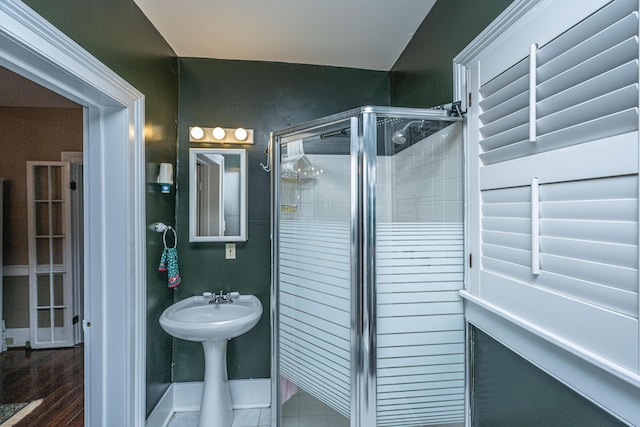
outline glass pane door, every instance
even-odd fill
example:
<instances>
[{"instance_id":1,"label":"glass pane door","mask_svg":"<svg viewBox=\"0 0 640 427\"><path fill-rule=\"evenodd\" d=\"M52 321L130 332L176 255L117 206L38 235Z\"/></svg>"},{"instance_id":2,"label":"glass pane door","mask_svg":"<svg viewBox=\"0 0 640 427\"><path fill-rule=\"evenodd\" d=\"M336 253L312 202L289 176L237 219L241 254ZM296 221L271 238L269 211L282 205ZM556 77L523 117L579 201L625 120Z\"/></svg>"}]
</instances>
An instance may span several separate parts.
<instances>
[{"instance_id":1,"label":"glass pane door","mask_svg":"<svg viewBox=\"0 0 640 427\"><path fill-rule=\"evenodd\" d=\"M463 288L463 175L462 122L417 118L404 118L400 120L388 119L385 125L377 128L384 143L378 144L376 187L376 251L377 373L377 427L441 426L460 427L464 425L465 407L465 329L462 302L458 292Z\"/></svg>"},{"instance_id":2,"label":"glass pane door","mask_svg":"<svg viewBox=\"0 0 640 427\"><path fill-rule=\"evenodd\" d=\"M71 255L70 222L70 195L69 162L27 162L29 242L30 324L30 340L33 348L67 347L73 345L72 322Z\"/></svg>"},{"instance_id":3,"label":"glass pane door","mask_svg":"<svg viewBox=\"0 0 640 427\"><path fill-rule=\"evenodd\" d=\"M350 120L316 128L312 134L282 140L280 162L276 169L279 188L278 217L279 266L277 276L279 309L277 326L279 358L278 362L280 403L280 426L295 425L328 425L336 427L350 427L352 361L351 357L350 220L350 137L333 131L350 127Z\"/></svg>"}]
</instances>

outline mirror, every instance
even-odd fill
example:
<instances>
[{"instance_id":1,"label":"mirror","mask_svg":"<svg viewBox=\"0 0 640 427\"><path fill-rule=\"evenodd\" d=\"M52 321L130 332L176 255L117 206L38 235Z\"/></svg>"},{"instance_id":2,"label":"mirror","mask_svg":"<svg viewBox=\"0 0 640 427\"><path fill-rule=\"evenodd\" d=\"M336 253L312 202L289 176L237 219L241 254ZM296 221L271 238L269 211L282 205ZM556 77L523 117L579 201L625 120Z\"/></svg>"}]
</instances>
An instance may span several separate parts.
<instances>
[{"instance_id":1,"label":"mirror","mask_svg":"<svg viewBox=\"0 0 640 427\"><path fill-rule=\"evenodd\" d=\"M190 242L224 242L247 241L247 177L247 162L246 149L206 149L192 148L189 155L190 163L189 171L190 177L189 193L190 223Z\"/></svg>"}]
</instances>

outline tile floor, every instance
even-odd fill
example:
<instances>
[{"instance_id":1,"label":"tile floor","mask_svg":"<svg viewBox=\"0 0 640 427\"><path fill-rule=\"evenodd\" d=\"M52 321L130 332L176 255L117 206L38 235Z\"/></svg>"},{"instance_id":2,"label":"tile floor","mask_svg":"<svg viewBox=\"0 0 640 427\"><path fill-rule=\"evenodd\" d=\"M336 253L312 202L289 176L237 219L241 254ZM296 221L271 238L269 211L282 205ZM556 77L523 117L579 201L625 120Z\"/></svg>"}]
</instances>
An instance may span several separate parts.
<instances>
[{"instance_id":1,"label":"tile floor","mask_svg":"<svg viewBox=\"0 0 640 427\"><path fill-rule=\"evenodd\" d=\"M282 406L282 427L349 427L350 423L348 419L305 392L301 391L292 397ZM263 409L254 409L234 410L234 421L232 427L259 427L271 425L271 413L269 408ZM199 412L178 412L173 415L167 427L197 427Z\"/></svg>"},{"instance_id":2,"label":"tile floor","mask_svg":"<svg viewBox=\"0 0 640 427\"><path fill-rule=\"evenodd\" d=\"M254 427L271 426L271 417L269 408L265 408L263 409L250 409L234 410L234 421L232 427ZM179 412L174 413L167 427L197 427L198 423L199 412Z\"/></svg>"},{"instance_id":3,"label":"tile floor","mask_svg":"<svg viewBox=\"0 0 640 427\"><path fill-rule=\"evenodd\" d=\"M285 402L282 408L282 427L350 427L350 420L334 410L304 391L300 391Z\"/></svg>"}]
</instances>

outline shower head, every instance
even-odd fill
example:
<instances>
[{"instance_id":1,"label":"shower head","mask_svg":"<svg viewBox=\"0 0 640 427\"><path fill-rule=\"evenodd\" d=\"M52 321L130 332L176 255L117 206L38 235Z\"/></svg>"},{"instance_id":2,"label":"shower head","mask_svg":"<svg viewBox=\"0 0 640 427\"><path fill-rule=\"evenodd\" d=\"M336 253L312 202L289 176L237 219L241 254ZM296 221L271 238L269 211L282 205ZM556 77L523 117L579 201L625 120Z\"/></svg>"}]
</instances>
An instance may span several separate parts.
<instances>
[{"instance_id":1,"label":"shower head","mask_svg":"<svg viewBox=\"0 0 640 427\"><path fill-rule=\"evenodd\" d=\"M405 144L407 141L406 129L400 129L402 130L395 131L392 136L392 140L395 144L400 145Z\"/></svg>"},{"instance_id":2,"label":"shower head","mask_svg":"<svg viewBox=\"0 0 640 427\"><path fill-rule=\"evenodd\" d=\"M394 143L398 145L402 145L406 143L408 139L408 135L407 133L412 125L417 123L424 124L423 120L418 121L412 121L408 123L401 129L393 133L391 138Z\"/></svg>"},{"instance_id":3,"label":"shower head","mask_svg":"<svg viewBox=\"0 0 640 427\"><path fill-rule=\"evenodd\" d=\"M396 131L392 134L391 139L397 146L396 151L401 150L436 133L450 125L453 122L443 120L431 119L425 119L423 120L414 120L407 123L399 130Z\"/></svg>"}]
</instances>

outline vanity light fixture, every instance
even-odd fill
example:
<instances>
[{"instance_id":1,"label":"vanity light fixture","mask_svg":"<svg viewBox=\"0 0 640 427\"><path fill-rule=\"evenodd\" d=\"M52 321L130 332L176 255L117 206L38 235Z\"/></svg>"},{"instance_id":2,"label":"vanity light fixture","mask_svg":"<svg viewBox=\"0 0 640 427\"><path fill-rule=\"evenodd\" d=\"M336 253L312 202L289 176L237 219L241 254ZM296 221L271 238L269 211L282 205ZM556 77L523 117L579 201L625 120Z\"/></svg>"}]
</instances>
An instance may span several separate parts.
<instances>
[{"instance_id":1,"label":"vanity light fixture","mask_svg":"<svg viewBox=\"0 0 640 427\"><path fill-rule=\"evenodd\" d=\"M236 128L210 127L193 126L189 128L189 142L202 143L235 144L253 144L253 129L240 127Z\"/></svg>"},{"instance_id":2,"label":"vanity light fixture","mask_svg":"<svg viewBox=\"0 0 640 427\"><path fill-rule=\"evenodd\" d=\"M200 127L195 126L197 127L191 127L190 130L190 139L200 140L204 137L205 133L205 131Z\"/></svg>"},{"instance_id":3,"label":"vanity light fixture","mask_svg":"<svg viewBox=\"0 0 640 427\"><path fill-rule=\"evenodd\" d=\"M235 138L240 141L244 141L247 139L248 135L247 131L243 128L237 128L234 133Z\"/></svg>"},{"instance_id":4,"label":"vanity light fixture","mask_svg":"<svg viewBox=\"0 0 640 427\"><path fill-rule=\"evenodd\" d=\"M224 139L226 135L226 130L220 127L216 127L212 130L212 134L215 139L220 141Z\"/></svg>"}]
</instances>

